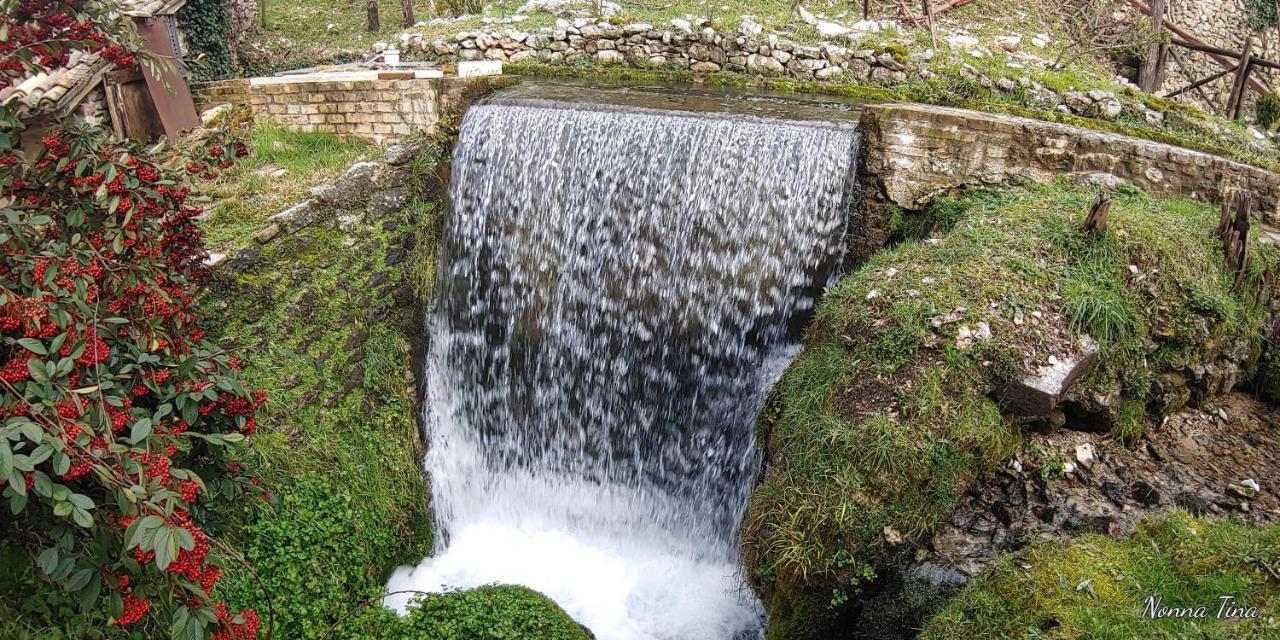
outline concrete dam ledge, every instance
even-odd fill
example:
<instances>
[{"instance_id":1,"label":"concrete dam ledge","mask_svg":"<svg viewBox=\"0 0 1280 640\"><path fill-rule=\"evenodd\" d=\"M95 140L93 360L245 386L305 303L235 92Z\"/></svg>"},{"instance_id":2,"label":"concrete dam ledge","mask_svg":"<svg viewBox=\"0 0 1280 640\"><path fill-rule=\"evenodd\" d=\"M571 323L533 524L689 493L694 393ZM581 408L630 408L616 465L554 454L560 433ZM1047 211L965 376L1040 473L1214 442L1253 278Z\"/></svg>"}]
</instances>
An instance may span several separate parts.
<instances>
[{"instance_id":1,"label":"concrete dam ledge","mask_svg":"<svg viewBox=\"0 0 1280 640\"><path fill-rule=\"evenodd\" d=\"M206 83L194 89L201 110L227 103L248 106L256 121L273 123L295 130L327 132L376 144L393 143L421 130L433 131L442 113L460 111L497 86L516 84L511 91L570 101L588 91L594 104L630 104L678 110L745 113L800 121L859 122L864 138L862 165L868 244L876 244L879 213L890 204L913 210L921 209L936 197L966 187L1017 182L1048 183L1063 175L1106 187L1129 182L1159 197L1185 197L1201 201L1218 201L1229 188L1243 190L1254 196L1254 211L1265 223L1280 224L1280 174L1203 152L1155 141L1040 120L956 108L908 103L852 104L832 97L737 94L709 90L633 86L588 87L580 84L522 80L508 76L470 78L378 79L330 81L299 76L286 82L263 83L245 79Z\"/></svg>"}]
</instances>

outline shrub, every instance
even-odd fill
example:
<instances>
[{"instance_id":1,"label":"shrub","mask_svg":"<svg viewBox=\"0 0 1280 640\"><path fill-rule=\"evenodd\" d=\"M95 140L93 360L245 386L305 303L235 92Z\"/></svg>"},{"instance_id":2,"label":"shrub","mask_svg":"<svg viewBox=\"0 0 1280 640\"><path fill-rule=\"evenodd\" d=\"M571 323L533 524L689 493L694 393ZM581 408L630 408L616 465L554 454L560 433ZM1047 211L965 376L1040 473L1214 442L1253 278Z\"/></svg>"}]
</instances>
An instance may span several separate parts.
<instances>
[{"instance_id":1,"label":"shrub","mask_svg":"<svg viewBox=\"0 0 1280 640\"><path fill-rule=\"evenodd\" d=\"M198 286L208 278L202 239L193 219L200 211L186 205L193 175L211 176L231 165L243 147L220 139L202 147L183 172L174 166L173 155L110 139L104 131L82 126L59 126L34 149L17 146L23 125L9 107L0 107L0 358L0 480L13 537L32 554L43 578L71 594L86 612L105 598L111 625L155 624L154 610L166 615L174 633L190 639L241 640L256 637L258 622L254 610L233 613L209 596L222 571L208 556L216 541L204 533L195 507L212 496L233 499L255 491L234 457L234 446L252 434L263 394L244 388L236 359L205 341L191 305ZM113 3L79 0L9 1L0 28L0 87L65 61L74 49L94 51L120 66L144 63L152 73L159 64L139 53L130 26Z\"/></svg>"},{"instance_id":2,"label":"shrub","mask_svg":"<svg viewBox=\"0 0 1280 640\"><path fill-rule=\"evenodd\" d=\"M1256 107L1256 118L1258 123L1263 129L1270 130L1278 123L1280 123L1280 92L1270 91L1259 98Z\"/></svg>"},{"instance_id":3,"label":"shrub","mask_svg":"<svg viewBox=\"0 0 1280 640\"><path fill-rule=\"evenodd\" d=\"M473 589L428 596L418 601L408 617L401 622L399 637L409 640L465 640L475 638L499 640L586 640L591 637L557 605L545 596L524 587L505 585L491 585Z\"/></svg>"}]
</instances>

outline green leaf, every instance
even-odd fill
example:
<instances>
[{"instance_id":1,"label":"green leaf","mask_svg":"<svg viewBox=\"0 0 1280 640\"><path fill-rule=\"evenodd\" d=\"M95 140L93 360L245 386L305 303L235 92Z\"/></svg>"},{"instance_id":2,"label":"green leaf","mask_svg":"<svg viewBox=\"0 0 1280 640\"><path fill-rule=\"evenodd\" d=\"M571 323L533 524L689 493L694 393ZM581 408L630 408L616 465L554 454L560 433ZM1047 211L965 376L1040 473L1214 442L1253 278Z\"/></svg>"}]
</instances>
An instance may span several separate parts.
<instances>
[{"instance_id":1,"label":"green leaf","mask_svg":"<svg viewBox=\"0 0 1280 640\"><path fill-rule=\"evenodd\" d=\"M102 580L90 580L85 589L81 592L78 603L81 610L86 611L93 609L96 605L102 588Z\"/></svg>"},{"instance_id":2,"label":"green leaf","mask_svg":"<svg viewBox=\"0 0 1280 640\"><path fill-rule=\"evenodd\" d=\"M166 527L157 531L155 542L155 550L156 554L155 561L158 568L164 572L168 567L178 554L177 543L173 536L172 530Z\"/></svg>"},{"instance_id":3,"label":"green leaf","mask_svg":"<svg viewBox=\"0 0 1280 640\"><path fill-rule=\"evenodd\" d=\"M186 640L186 630L187 624L190 620L190 613L188 607L180 607L176 611L172 621L170 636L171 640Z\"/></svg>"},{"instance_id":4,"label":"green leaf","mask_svg":"<svg viewBox=\"0 0 1280 640\"><path fill-rule=\"evenodd\" d=\"M13 453L7 439L0 438L0 477L7 478L10 476L13 470Z\"/></svg>"},{"instance_id":5,"label":"green leaf","mask_svg":"<svg viewBox=\"0 0 1280 640\"><path fill-rule=\"evenodd\" d=\"M186 627L186 640L205 640L206 636L205 628L199 619L193 617L188 620Z\"/></svg>"},{"instance_id":6,"label":"green leaf","mask_svg":"<svg viewBox=\"0 0 1280 640\"><path fill-rule=\"evenodd\" d=\"M69 502L56 502L53 510L55 517L65 517L71 514L74 508L74 506Z\"/></svg>"},{"instance_id":7,"label":"green leaf","mask_svg":"<svg viewBox=\"0 0 1280 640\"><path fill-rule=\"evenodd\" d=\"M38 444L43 441L45 434L44 430L38 425L33 422L25 422L20 428L21 433L34 444Z\"/></svg>"},{"instance_id":8,"label":"green leaf","mask_svg":"<svg viewBox=\"0 0 1280 640\"><path fill-rule=\"evenodd\" d=\"M195 543L194 539L191 533L185 529L181 528L173 530L178 540L179 549L190 550L194 549Z\"/></svg>"},{"instance_id":9,"label":"green leaf","mask_svg":"<svg viewBox=\"0 0 1280 640\"><path fill-rule=\"evenodd\" d=\"M65 474L69 471L71 463L70 457L64 453L60 452L55 455L54 460L53 467L55 474L61 476ZM0 465L0 471L2 471L2 465Z\"/></svg>"},{"instance_id":10,"label":"green leaf","mask_svg":"<svg viewBox=\"0 0 1280 640\"><path fill-rule=\"evenodd\" d=\"M73 520L76 524L84 528L89 529L93 527L93 521L91 515L85 510L75 507L72 513Z\"/></svg>"},{"instance_id":11,"label":"green leaf","mask_svg":"<svg viewBox=\"0 0 1280 640\"><path fill-rule=\"evenodd\" d=\"M59 555L56 547L50 547L42 552L37 558L37 566L47 575L51 575L57 568L59 560Z\"/></svg>"},{"instance_id":12,"label":"green leaf","mask_svg":"<svg viewBox=\"0 0 1280 640\"><path fill-rule=\"evenodd\" d=\"M141 418L132 425L130 433L130 439L135 445L140 443L152 434L152 422L150 418Z\"/></svg>"},{"instance_id":13,"label":"green leaf","mask_svg":"<svg viewBox=\"0 0 1280 640\"><path fill-rule=\"evenodd\" d=\"M33 466L38 465L53 455L53 446L46 442L39 445L29 456L30 462Z\"/></svg>"},{"instance_id":14,"label":"green leaf","mask_svg":"<svg viewBox=\"0 0 1280 640\"><path fill-rule=\"evenodd\" d=\"M48 355L48 351L45 347L42 341L32 338L23 338L18 340L18 344L38 355L44 356Z\"/></svg>"},{"instance_id":15,"label":"green leaf","mask_svg":"<svg viewBox=\"0 0 1280 640\"><path fill-rule=\"evenodd\" d=\"M81 509L88 510L95 508L95 503L90 497L83 494L72 494L69 499L72 504Z\"/></svg>"},{"instance_id":16,"label":"green leaf","mask_svg":"<svg viewBox=\"0 0 1280 640\"><path fill-rule=\"evenodd\" d=\"M10 510L12 514L17 515L23 511L28 502L28 499L25 493L26 492L20 493L15 490L10 495Z\"/></svg>"},{"instance_id":17,"label":"green leaf","mask_svg":"<svg viewBox=\"0 0 1280 640\"><path fill-rule=\"evenodd\" d=\"M67 589L73 592L78 591L86 586L91 578L93 578L96 572L91 569L86 568L78 571L68 580L66 585Z\"/></svg>"}]
</instances>

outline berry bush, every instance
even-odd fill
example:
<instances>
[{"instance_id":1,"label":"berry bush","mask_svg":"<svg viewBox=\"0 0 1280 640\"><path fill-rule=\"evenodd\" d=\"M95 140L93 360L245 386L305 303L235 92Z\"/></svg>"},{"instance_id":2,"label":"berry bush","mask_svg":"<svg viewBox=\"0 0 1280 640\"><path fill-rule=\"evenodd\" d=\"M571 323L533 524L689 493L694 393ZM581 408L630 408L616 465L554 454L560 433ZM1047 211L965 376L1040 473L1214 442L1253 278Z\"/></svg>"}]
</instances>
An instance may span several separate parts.
<instances>
[{"instance_id":1,"label":"berry bush","mask_svg":"<svg viewBox=\"0 0 1280 640\"><path fill-rule=\"evenodd\" d=\"M205 340L192 304L198 288L208 280L203 241L194 220L199 210L187 204L193 180L215 177L248 150L234 141L213 137L190 153L151 149L112 139L105 131L71 123L57 127L35 144L20 145L23 124L10 106L0 106L0 424L0 532L30 550L45 580L76 598L82 611L106 612L112 626L168 626L176 639L244 640L257 637L259 621L255 610L231 611L211 594L223 571L209 556L218 542L205 533L200 519L207 501L241 500L261 493L234 457L253 431L265 395L244 387L236 359ZM141 65L152 71L161 64L139 51L132 26L111 2L87 0L0 0L0 89L29 75L64 64L75 49L97 53L119 66Z\"/></svg>"}]
</instances>

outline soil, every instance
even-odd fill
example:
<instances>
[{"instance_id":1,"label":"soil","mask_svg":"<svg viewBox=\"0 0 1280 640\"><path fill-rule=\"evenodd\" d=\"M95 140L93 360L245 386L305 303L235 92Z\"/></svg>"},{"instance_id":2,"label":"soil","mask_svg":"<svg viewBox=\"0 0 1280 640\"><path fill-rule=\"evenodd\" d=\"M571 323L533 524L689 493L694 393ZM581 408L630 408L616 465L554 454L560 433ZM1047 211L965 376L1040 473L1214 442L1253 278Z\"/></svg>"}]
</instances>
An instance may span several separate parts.
<instances>
[{"instance_id":1,"label":"soil","mask_svg":"<svg viewBox=\"0 0 1280 640\"><path fill-rule=\"evenodd\" d=\"M1211 405L1180 410L1150 430L1138 445L1129 449L1101 434L1071 429L1072 424L1048 434L1028 434L1022 453L976 483L964 496L949 522L936 531L928 545L916 551L917 574L936 584L958 584L982 570L997 554L1019 548L1036 539L1063 537L1088 532L1120 536L1131 534L1141 520L1156 512L1177 507L1211 518L1232 518L1261 524L1280 522L1280 412L1249 395L1235 392L1216 399Z\"/></svg>"}]
</instances>

